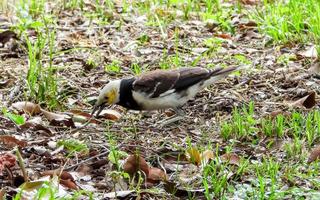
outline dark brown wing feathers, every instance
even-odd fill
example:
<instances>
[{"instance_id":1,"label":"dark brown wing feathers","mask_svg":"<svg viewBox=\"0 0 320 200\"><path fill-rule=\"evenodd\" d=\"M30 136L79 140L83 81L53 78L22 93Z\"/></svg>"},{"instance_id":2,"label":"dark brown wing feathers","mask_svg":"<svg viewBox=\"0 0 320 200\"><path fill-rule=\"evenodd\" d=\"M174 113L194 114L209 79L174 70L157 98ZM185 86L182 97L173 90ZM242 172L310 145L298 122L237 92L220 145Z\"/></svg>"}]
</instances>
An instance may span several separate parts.
<instances>
[{"instance_id":1,"label":"dark brown wing feathers","mask_svg":"<svg viewBox=\"0 0 320 200\"><path fill-rule=\"evenodd\" d=\"M137 79L133 84L133 90L147 93L152 98L158 97L162 94L170 90L180 91L200 82L206 80L212 76L215 76L233 71L236 68L217 68L213 70L208 70L204 68L196 67L192 68L182 68L171 70L157 70L150 72L144 74L137 78Z\"/></svg>"},{"instance_id":2,"label":"dark brown wing feathers","mask_svg":"<svg viewBox=\"0 0 320 200\"><path fill-rule=\"evenodd\" d=\"M152 95L149 97L157 97L161 94L171 89L175 84L179 77L179 73L172 71L155 70L155 71L150 72L146 73L141 76L137 78L133 85L133 89L137 91L141 91Z\"/></svg>"}]
</instances>

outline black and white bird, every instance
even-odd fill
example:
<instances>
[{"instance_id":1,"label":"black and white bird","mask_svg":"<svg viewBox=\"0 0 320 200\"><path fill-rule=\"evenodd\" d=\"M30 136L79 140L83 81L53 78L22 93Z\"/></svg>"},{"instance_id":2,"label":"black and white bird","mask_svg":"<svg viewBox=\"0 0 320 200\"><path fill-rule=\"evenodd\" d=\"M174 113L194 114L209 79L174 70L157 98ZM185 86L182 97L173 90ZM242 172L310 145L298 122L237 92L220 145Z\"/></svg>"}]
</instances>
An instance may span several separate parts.
<instances>
[{"instance_id":1,"label":"black and white bird","mask_svg":"<svg viewBox=\"0 0 320 200\"><path fill-rule=\"evenodd\" d=\"M97 117L105 107L115 104L122 106L128 109L137 110L156 110L172 108L176 112L176 116L165 122L170 123L180 120L183 115L183 112L181 108L187 101L195 97L197 93L206 87L225 77L236 69L236 67L208 69L197 67L189 68L181 68L169 70L157 70L144 73L137 77L127 78L111 81L106 84L100 92L92 113L92 116L98 109Z\"/></svg>"}]
</instances>

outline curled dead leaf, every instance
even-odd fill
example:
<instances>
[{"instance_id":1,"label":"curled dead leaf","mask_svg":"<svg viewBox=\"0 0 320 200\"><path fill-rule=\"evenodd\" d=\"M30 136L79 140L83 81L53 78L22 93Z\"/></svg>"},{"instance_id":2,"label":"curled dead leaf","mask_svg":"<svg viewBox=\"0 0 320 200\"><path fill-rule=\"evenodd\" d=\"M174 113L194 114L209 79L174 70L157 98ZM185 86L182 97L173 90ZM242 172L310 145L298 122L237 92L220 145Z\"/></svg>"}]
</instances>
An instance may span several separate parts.
<instances>
[{"instance_id":1,"label":"curled dead leaf","mask_svg":"<svg viewBox=\"0 0 320 200\"><path fill-rule=\"evenodd\" d=\"M306 96L299 99L291 104L291 106L298 107L303 107L307 109L310 109L316 105L316 95L315 91L310 92L307 96L306 94Z\"/></svg>"},{"instance_id":2,"label":"curled dead leaf","mask_svg":"<svg viewBox=\"0 0 320 200\"><path fill-rule=\"evenodd\" d=\"M148 178L149 172L149 167L145 160L139 155L130 155L125 161L123 165L123 170L128 173L128 174L133 175L137 172L139 171L143 171L146 175Z\"/></svg>"},{"instance_id":3,"label":"curled dead leaf","mask_svg":"<svg viewBox=\"0 0 320 200\"><path fill-rule=\"evenodd\" d=\"M77 122L84 123L88 121L90 118L90 123L93 123L98 124L99 122L99 121L95 119L91 119L91 114L84 112L80 110L70 110L70 114L71 113L73 114L72 118L74 122Z\"/></svg>"},{"instance_id":4,"label":"curled dead leaf","mask_svg":"<svg viewBox=\"0 0 320 200\"><path fill-rule=\"evenodd\" d=\"M313 162L318 159L320 159L320 145L316 147L311 151L311 152L308 159L307 163L309 163Z\"/></svg>"},{"instance_id":5,"label":"curled dead leaf","mask_svg":"<svg viewBox=\"0 0 320 200\"><path fill-rule=\"evenodd\" d=\"M75 128L75 125L71 117L65 114L59 114L51 112L41 109L42 112L46 118L50 121L50 125L59 126L61 126L66 125L64 126Z\"/></svg>"},{"instance_id":6,"label":"curled dead leaf","mask_svg":"<svg viewBox=\"0 0 320 200\"><path fill-rule=\"evenodd\" d=\"M19 140L17 139L13 136L9 135L0 135L0 142L4 144L5 146L9 147L13 147L17 146L21 147L25 147L27 146L27 142L25 141Z\"/></svg>"},{"instance_id":7,"label":"curled dead leaf","mask_svg":"<svg viewBox=\"0 0 320 200\"><path fill-rule=\"evenodd\" d=\"M77 190L78 188L75 182L69 179L65 180L64 179L60 179L60 181L59 181L61 185L65 186L65 187L73 190Z\"/></svg>"},{"instance_id":8,"label":"curled dead leaf","mask_svg":"<svg viewBox=\"0 0 320 200\"><path fill-rule=\"evenodd\" d=\"M121 114L117 111L109 109L105 109L107 110L103 110L99 115L99 117L100 117L111 120L119 120L121 118Z\"/></svg>"},{"instance_id":9,"label":"curled dead leaf","mask_svg":"<svg viewBox=\"0 0 320 200\"><path fill-rule=\"evenodd\" d=\"M228 162L230 164L239 166L240 162L240 157L234 153L225 153L227 154L223 154L221 157L221 160L225 162Z\"/></svg>"},{"instance_id":10,"label":"curled dead leaf","mask_svg":"<svg viewBox=\"0 0 320 200\"><path fill-rule=\"evenodd\" d=\"M0 33L0 43L2 43L4 45L13 38L14 39L18 39L17 36L18 35L14 32L9 30L7 30Z\"/></svg>"},{"instance_id":11,"label":"curled dead leaf","mask_svg":"<svg viewBox=\"0 0 320 200\"><path fill-rule=\"evenodd\" d=\"M148 182L149 181L157 181L155 182L162 181L166 181L168 178L165 172L162 170L158 168L154 168L153 167L149 168Z\"/></svg>"},{"instance_id":12,"label":"curled dead leaf","mask_svg":"<svg viewBox=\"0 0 320 200\"><path fill-rule=\"evenodd\" d=\"M17 102L12 104L12 107L18 110L19 111L24 111L24 112L29 114L31 115L35 115L40 113L41 111L41 109L39 105L31 102L21 101L23 102Z\"/></svg>"}]
</instances>

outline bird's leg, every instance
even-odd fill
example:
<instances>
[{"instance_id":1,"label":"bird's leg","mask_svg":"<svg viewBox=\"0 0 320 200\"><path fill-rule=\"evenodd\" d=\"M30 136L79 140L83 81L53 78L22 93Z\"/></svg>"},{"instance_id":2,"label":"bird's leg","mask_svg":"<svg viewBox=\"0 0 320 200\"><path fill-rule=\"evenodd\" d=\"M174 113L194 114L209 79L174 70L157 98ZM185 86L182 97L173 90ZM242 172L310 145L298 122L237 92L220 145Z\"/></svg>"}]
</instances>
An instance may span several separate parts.
<instances>
[{"instance_id":1,"label":"bird's leg","mask_svg":"<svg viewBox=\"0 0 320 200\"><path fill-rule=\"evenodd\" d=\"M173 108L173 110L174 110L176 114L172 116L157 123L158 124L161 126L166 126L175 122L179 121L183 119L185 115L184 111L179 107L177 108Z\"/></svg>"}]
</instances>

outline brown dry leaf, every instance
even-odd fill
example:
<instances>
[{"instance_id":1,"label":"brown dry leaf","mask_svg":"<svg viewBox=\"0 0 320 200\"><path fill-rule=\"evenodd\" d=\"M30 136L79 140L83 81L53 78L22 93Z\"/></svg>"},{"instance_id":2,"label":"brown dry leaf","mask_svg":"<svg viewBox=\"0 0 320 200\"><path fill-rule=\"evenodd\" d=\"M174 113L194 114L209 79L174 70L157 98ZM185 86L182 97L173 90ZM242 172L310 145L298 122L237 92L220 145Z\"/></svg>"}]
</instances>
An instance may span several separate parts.
<instances>
[{"instance_id":1,"label":"brown dry leaf","mask_svg":"<svg viewBox=\"0 0 320 200\"><path fill-rule=\"evenodd\" d=\"M227 154L223 154L221 157L222 161L227 162L230 164L236 165L239 166L240 162L240 157L234 153L225 153Z\"/></svg>"},{"instance_id":2,"label":"brown dry leaf","mask_svg":"<svg viewBox=\"0 0 320 200\"><path fill-rule=\"evenodd\" d=\"M309 74L313 74L320 75L320 62L315 62L317 63L313 63L311 67L308 69Z\"/></svg>"},{"instance_id":3,"label":"brown dry leaf","mask_svg":"<svg viewBox=\"0 0 320 200\"><path fill-rule=\"evenodd\" d=\"M17 146L21 147L25 147L27 146L27 142L26 141L22 141L17 139L13 136L9 135L0 135L0 142L4 145L10 148Z\"/></svg>"},{"instance_id":4,"label":"brown dry leaf","mask_svg":"<svg viewBox=\"0 0 320 200\"><path fill-rule=\"evenodd\" d=\"M55 175L59 176L60 180L59 179L60 184L61 184L70 189L76 190L77 189L78 189L74 179L72 175L68 172L66 171L62 171L61 173L60 169L55 169L57 170L50 170L42 172L42 176L47 176L54 177Z\"/></svg>"},{"instance_id":5,"label":"brown dry leaf","mask_svg":"<svg viewBox=\"0 0 320 200\"><path fill-rule=\"evenodd\" d=\"M316 147L311 151L311 152L308 159L307 163L310 163L318 159L320 159L320 145Z\"/></svg>"},{"instance_id":6,"label":"brown dry leaf","mask_svg":"<svg viewBox=\"0 0 320 200\"><path fill-rule=\"evenodd\" d=\"M214 157L214 152L211 150L207 150L203 152L202 151L201 157L202 163L205 164L209 162L209 160L213 159L215 156Z\"/></svg>"},{"instance_id":7,"label":"brown dry leaf","mask_svg":"<svg viewBox=\"0 0 320 200\"><path fill-rule=\"evenodd\" d=\"M303 97L296 101L292 103L291 102L291 106L299 107L303 107L309 109L310 109L316 105L316 95L315 91L311 91L313 92L310 92L307 96Z\"/></svg>"},{"instance_id":8,"label":"brown dry leaf","mask_svg":"<svg viewBox=\"0 0 320 200\"><path fill-rule=\"evenodd\" d=\"M14 81L12 79L8 79L4 81L0 81L0 89L7 87L10 83L10 86Z\"/></svg>"},{"instance_id":9,"label":"brown dry leaf","mask_svg":"<svg viewBox=\"0 0 320 200\"><path fill-rule=\"evenodd\" d=\"M45 127L44 125L33 122L27 121L29 122L27 122L24 124L19 126L19 128L23 131L28 129L32 129L34 131L42 131L46 133L47 135L51 136L53 135L51 130Z\"/></svg>"},{"instance_id":10,"label":"brown dry leaf","mask_svg":"<svg viewBox=\"0 0 320 200\"><path fill-rule=\"evenodd\" d=\"M75 125L71 117L67 115L63 114L59 114L51 112L41 109L42 112L46 118L50 121L50 125L59 126L61 126L66 125L64 126L75 128Z\"/></svg>"},{"instance_id":11,"label":"brown dry leaf","mask_svg":"<svg viewBox=\"0 0 320 200\"><path fill-rule=\"evenodd\" d=\"M105 109L107 110L103 110L99 115L99 117L100 117L111 120L119 120L121 118L121 114L117 111L109 109Z\"/></svg>"},{"instance_id":12,"label":"brown dry leaf","mask_svg":"<svg viewBox=\"0 0 320 200\"><path fill-rule=\"evenodd\" d=\"M84 112L80 110L70 110L70 113L74 114L72 118L74 122L78 122L83 123L89 120L90 119L91 123L93 123L98 124L99 122L99 121L95 119L91 119L91 114Z\"/></svg>"},{"instance_id":13,"label":"brown dry leaf","mask_svg":"<svg viewBox=\"0 0 320 200\"><path fill-rule=\"evenodd\" d=\"M10 168L14 166L15 166L16 162L16 158L15 155L14 155L10 153L7 152L5 153L0 154L0 175L1 175L4 168L6 167Z\"/></svg>"},{"instance_id":14,"label":"brown dry leaf","mask_svg":"<svg viewBox=\"0 0 320 200\"><path fill-rule=\"evenodd\" d=\"M218 37L224 39L231 40L232 40L232 39L231 35L227 34L216 34L213 36Z\"/></svg>"},{"instance_id":15,"label":"brown dry leaf","mask_svg":"<svg viewBox=\"0 0 320 200\"><path fill-rule=\"evenodd\" d=\"M289 112L278 109L279 110L275 110L270 113L270 117L273 118L277 117L278 115L289 116L290 116L291 113Z\"/></svg>"},{"instance_id":16,"label":"brown dry leaf","mask_svg":"<svg viewBox=\"0 0 320 200\"><path fill-rule=\"evenodd\" d=\"M102 159L97 161L96 161L91 164L90 166L94 169L98 169L105 165L109 162L107 159Z\"/></svg>"},{"instance_id":17,"label":"brown dry leaf","mask_svg":"<svg viewBox=\"0 0 320 200\"><path fill-rule=\"evenodd\" d=\"M318 54L317 49L315 45L308 47L306 50L298 53L299 56L302 56L306 58L312 58L316 59L318 56Z\"/></svg>"},{"instance_id":18,"label":"brown dry leaf","mask_svg":"<svg viewBox=\"0 0 320 200\"><path fill-rule=\"evenodd\" d=\"M145 160L139 155L130 155L125 161L123 165L123 170L128 173L128 174L133 175L137 172L141 170L142 171L146 174L147 178L149 174L149 167Z\"/></svg>"},{"instance_id":19,"label":"brown dry leaf","mask_svg":"<svg viewBox=\"0 0 320 200\"><path fill-rule=\"evenodd\" d=\"M61 185L62 185L68 188L73 190L77 190L78 188L75 182L69 179L65 180L64 179L60 179L60 181L59 181Z\"/></svg>"},{"instance_id":20,"label":"brown dry leaf","mask_svg":"<svg viewBox=\"0 0 320 200\"><path fill-rule=\"evenodd\" d=\"M66 171L62 171L62 173L60 169L55 169L57 170L48 170L41 173L43 177L44 176L49 176L53 177L55 175L59 176L61 180L62 179L65 180L69 180L69 179L73 181L74 181L74 179L72 175L68 172Z\"/></svg>"},{"instance_id":21,"label":"brown dry leaf","mask_svg":"<svg viewBox=\"0 0 320 200\"><path fill-rule=\"evenodd\" d=\"M197 165L198 167L201 163L201 157L200 153L196 148L192 147L193 148L189 148L186 153L187 158L189 161L190 162Z\"/></svg>"},{"instance_id":22,"label":"brown dry leaf","mask_svg":"<svg viewBox=\"0 0 320 200\"><path fill-rule=\"evenodd\" d=\"M11 38L16 39L18 39L16 33L12 31L8 30L7 31L1 32L0 35L0 44L1 42L4 46L8 41L10 41Z\"/></svg>"},{"instance_id":23,"label":"brown dry leaf","mask_svg":"<svg viewBox=\"0 0 320 200\"><path fill-rule=\"evenodd\" d=\"M35 115L40 113L41 111L41 109L39 105L31 102L21 101L23 102L17 102L12 104L12 107L20 111L23 111L31 115Z\"/></svg>"},{"instance_id":24,"label":"brown dry leaf","mask_svg":"<svg viewBox=\"0 0 320 200\"><path fill-rule=\"evenodd\" d=\"M158 168L154 168L153 167L149 168L149 174L147 179L149 183L150 182L154 183L160 181L166 181L168 178L165 172L162 170Z\"/></svg>"}]
</instances>

